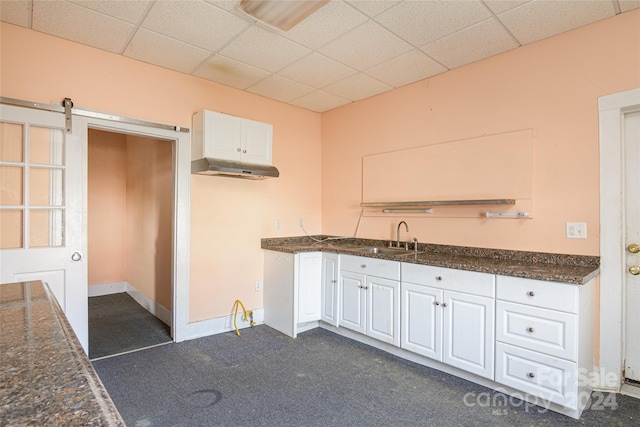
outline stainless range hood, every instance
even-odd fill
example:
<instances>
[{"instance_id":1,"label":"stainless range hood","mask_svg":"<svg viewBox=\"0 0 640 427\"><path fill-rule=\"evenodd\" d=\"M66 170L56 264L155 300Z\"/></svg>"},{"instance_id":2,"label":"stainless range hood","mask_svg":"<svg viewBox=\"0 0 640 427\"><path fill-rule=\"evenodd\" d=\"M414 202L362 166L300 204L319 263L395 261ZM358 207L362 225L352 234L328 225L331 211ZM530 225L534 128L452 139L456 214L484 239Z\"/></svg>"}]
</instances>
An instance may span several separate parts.
<instances>
[{"instance_id":1,"label":"stainless range hood","mask_svg":"<svg viewBox=\"0 0 640 427\"><path fill-rule=\"evenodd\" d=\"M229 176L233 177L251 179L262 179L279 177L279 172L276 167L268 165L253 164L227 160L212 158L204 158L191 161L191 171L193 174Z\"/></svg>"}]
</instances>

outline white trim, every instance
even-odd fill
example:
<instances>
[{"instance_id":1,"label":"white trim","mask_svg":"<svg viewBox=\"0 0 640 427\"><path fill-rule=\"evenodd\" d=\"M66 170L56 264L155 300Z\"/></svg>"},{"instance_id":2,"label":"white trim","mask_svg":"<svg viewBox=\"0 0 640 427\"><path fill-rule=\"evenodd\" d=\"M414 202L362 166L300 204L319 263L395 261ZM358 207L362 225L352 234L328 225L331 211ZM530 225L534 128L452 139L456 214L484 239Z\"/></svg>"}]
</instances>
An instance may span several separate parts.
<instances>
[{"instance_id":1,"label":"white trim","mask_svg":"<svg viewBox=\"0 0 640 427\"><path fill-rule=\"evenodd\" d=\"M190 212L191 134L185 132L151 127L139 124L121 122L92 117L83 118L87 123L88 128L147 137L174 141L173 146L174 190L173 210L174 214L172 236L173 245L172 252L172 309L171 334L175 342L183 341L187 335L185 331L188 325L189 299L189 250L190 228ZM79 120L75 120L74 127Z\"/></svg>"},{"instance_id":2,"label":"white trim","mask_svg":"<svg viewBox=\"0 0 640 427\"><path fill-rule=\"evenodd\" d=\"M624 251L622 189L623 156L622 151L622 116L626 110L640 106L640 88L598 98L599 99L600 157L600 257L601 261L600 276L600 357L600 371L604 373L597 388L618 391L622 381L623 359L623 318L624 310L623 287ZM617 379L613 382L604 380L613 376Z\"/></svg>"},{"instance_id":3,"label":"white trim","mask_svg":"<svg viewBox=\"0 0 640 427\"><path fill-rule=\"evenodd\" d=\"M89 285L88 288L88 297L93 297L109 295L119 293L123 293L127 291L127 287L128 283L125 281L121 281L115 282L101 284Z\"/></svg>"},{"instance_id":4,"label":"white trim","mask_svg":"<svg viewBox=\"0 0 640 427\"><path fill-rule=\"evenodd\" d=\"M189 340L217 334L234 331L234 314L229 315L197 322L189 323L183 332L185 332L184 339ZM263 307L258 309L253 309L253 319L256 325L260 325L264 323L264 311ZM238 312L237 321L238 329L242 329L250 327L249 322L245 322L243 319L242 312Z\"/></svg>"},{"instance_id":5,"label":"white trim","mask_svg":"<svg viewBox=\"0 0 640 427\"><path fill-rule=\"evenodd\" d=\"M126 292L140 305L164 323L171 327L172 317L171 312L157 302L150 298L146 295L127 282L127 288Z\"/></svg>"}]
</instances>

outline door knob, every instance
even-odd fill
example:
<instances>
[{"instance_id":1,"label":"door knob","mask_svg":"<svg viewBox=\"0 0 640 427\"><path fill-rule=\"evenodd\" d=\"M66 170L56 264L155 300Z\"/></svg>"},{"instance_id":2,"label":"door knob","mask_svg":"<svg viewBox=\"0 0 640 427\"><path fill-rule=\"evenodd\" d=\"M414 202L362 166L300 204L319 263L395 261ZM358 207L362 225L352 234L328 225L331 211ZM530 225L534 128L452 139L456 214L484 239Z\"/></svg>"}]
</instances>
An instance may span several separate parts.
<instances>
[{"instance_id":1,"label":"door knob","mask_svg":"<svg viewBox=\"0 0 640 427\"><path fill-rule=\"evenodd\" d=\"M640 267L638 266L630 266L628 270L630 274L635 275L639 275L640 273Z\"/></svg>"},{"instance_id":2,"label":"door knob","mask_svg":"<svg viewBox=\"0 0 640 427\"><path fill-rule=\"evenodd\" d=\"M632 243L627 246L627 250L632 253L639 253L640 251L640 245L639 245L635 243Z\"/></svg>"}]
</instances>

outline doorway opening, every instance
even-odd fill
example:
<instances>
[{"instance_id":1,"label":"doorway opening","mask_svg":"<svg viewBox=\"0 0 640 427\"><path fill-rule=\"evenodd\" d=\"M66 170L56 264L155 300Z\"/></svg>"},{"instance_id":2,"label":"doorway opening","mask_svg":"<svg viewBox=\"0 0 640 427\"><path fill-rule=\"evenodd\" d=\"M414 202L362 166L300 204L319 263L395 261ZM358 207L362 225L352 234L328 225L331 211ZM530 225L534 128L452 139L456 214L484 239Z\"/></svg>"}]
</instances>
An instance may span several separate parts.
<instances>
[{"instance_id":1,"label":"doorway opening","mask_svg":"<svg viewBox=\"0 0 640 427\"><path fill-rule=\"evenodd\" d=\"M173 341L171 331L173 303L172 232L174 220L174 183L173 156L175 141L89 128L87 160L88 168L88 198L87 202L88 234L89 357L95 359L137 350Z\"/></svg>"}]
</instances>

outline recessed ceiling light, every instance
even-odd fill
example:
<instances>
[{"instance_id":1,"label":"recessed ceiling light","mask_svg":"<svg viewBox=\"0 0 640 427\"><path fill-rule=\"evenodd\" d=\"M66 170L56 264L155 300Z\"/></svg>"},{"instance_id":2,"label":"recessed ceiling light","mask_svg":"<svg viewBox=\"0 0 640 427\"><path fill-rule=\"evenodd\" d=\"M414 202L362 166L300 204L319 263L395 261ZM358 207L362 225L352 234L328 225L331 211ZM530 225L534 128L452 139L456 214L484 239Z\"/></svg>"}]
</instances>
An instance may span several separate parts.
<instances>
[{"instance_id":1,"label":"recessed ceiling light","mask_svg":"<svg viewBox=\"0 0 640 427\"><path fill-rule=\"evenodd\" d=\"M241 10L255 19L267 25L282 31L288 31L331 0L241 0L239 8Z\"/></svg>"}]
</instances>

